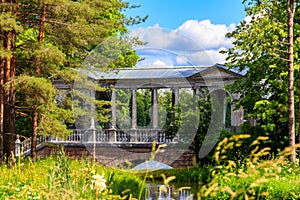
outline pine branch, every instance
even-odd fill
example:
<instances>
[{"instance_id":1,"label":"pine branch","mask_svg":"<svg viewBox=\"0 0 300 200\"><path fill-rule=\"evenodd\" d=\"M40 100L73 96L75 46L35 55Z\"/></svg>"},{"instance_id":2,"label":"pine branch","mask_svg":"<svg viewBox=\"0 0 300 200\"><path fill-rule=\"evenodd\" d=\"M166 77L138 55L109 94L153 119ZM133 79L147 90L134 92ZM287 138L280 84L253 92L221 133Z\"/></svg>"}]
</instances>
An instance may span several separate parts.
<instances>
[{"instance_id":1,"label":"pine branch","mask_svg":"<svg viewBox=\"0 0 300 200\"><path fill-rule=\"evenodd\" d=\"M66 26L70 26L70 24L62 22L55 21L47 19L47 20L44 21L51 24L63 25Z\"/></svg>"},{"instance_id":2,"label":"pine branch","mask_svg":"<svg viewBox=\"0 0 300 200\"><path fill-rule=\"evenodd\" d=\"M273 49L274 53L276 51L282 53L288 54L289 52L286 50L282 50L274 47Z\"/></svg>"}]
</instances>

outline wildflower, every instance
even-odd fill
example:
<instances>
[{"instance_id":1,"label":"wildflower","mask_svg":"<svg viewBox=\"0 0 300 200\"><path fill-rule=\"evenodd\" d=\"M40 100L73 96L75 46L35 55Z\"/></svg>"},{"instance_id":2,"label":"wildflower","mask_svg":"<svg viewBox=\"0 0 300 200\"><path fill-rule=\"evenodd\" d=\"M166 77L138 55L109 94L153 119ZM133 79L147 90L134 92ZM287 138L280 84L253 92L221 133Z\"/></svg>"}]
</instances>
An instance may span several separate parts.
<instances>
[{"instance_id":1,"label":"wildflower","mask_svg":"<svg viewBox=\"0 0 300 200\"><path fill-rule=\"evenodd\" d=\"M278 172L280 173L282 168L280 167L278 167Z\"/></svg>"},{"instance_id":2,"label":"wildflower","mask_svg":"<svg viewBox=\"0 0 300 200\"><path fill-rule=\"evenodd\" d=\"M236 167L236 163L233 161L232 160L228 160L228 166L231 167Z\"/></svg>"},{"instance_id":3,"label":"wildflower","mask_svg":"<svg viewBox=\"0 0 300 200\"><path fill-rule=\"evenodd\" d=\"M103 175L95 174L97 175L93 175L92 178L94 179L90 182L92 182L91 188L94 189L95 189L96 194L101 193L106 187L106 183L105 183L106 181Z\"/></svg>"}]
</instances>

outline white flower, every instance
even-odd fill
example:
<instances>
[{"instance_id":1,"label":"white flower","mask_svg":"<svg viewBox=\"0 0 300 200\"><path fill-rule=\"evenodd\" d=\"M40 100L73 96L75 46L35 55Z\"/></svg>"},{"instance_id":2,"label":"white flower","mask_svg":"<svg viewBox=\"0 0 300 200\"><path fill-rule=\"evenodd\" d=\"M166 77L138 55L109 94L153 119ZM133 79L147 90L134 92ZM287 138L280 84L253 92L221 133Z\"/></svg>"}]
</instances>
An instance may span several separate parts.
<instances>
[{"instance_id":1,"label":"white flower","mask_svg":"<svg viewBox=\"0 0 300 200\"><path fill-rule=\"evenodd\" d=\"M103 175L95 174L97 175L94 175L92 176L93 180L91 181L92 183L91 187L93 190L94 188L97 194L102 192L106 187L106 183L105 183L106 181Z\"/></svg>"},{"instance_id":2,"label":"white flower","mask_svg":"<svg viewBox=\"0 0 300 200\"><path fill-rule=\"evenodd\" d=\"M282 169L281 167L278 167L278 172L280 173Z\"/></svg>"}]
</instances>

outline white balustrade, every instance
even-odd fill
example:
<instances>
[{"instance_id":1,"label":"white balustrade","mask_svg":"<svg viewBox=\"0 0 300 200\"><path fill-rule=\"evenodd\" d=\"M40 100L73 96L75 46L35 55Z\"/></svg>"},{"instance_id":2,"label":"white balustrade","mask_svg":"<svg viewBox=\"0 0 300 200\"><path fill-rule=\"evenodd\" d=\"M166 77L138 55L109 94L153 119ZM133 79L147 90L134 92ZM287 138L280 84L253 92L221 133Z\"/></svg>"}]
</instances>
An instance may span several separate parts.
<instances>
[{"instance_id":1,"label":"white balustrade","mask_svg":"<svg viewBox=\"0 0 300 200\"><path fill-rule=\"evenodd\" d=\"M171 143L172 140L166 138L166 134L164 130L152 129L127 129L119 130L121 129L113 130L79 129L75 129L72 134L64 139L51 136L47 137L41 136L37 138L37 147L42 144L46 142L55 143L77 143L81 144L88 143L153 143L154 141L157 143ZM31 138L28 138L21 142L21 151L24 155L31 151Z\"/></svg>"}]
</instances>

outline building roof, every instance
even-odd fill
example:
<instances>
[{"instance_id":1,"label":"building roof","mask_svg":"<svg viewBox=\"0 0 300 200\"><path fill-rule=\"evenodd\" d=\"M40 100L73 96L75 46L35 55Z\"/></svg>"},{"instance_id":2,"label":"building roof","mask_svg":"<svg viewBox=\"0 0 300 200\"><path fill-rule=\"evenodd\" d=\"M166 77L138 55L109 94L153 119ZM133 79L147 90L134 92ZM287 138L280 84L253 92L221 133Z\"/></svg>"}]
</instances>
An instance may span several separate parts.
<instances>
[{"instance_id":1,"label":"building roof","mask_svg":"<svg viewBox=\"0 0 300 200\"><path fill-rule=\"evenodd\" d=\"M90 71L87 73L89 77L94 79L97 80L129 80L146 79L171 79L188 78L200 73L200 74L204 73L212 68L217 68L228 71L231 74L235 76L240 76L236 73L225 69L225 66L219 65L218 64L210 67L194 66L179 66L163 68L153 68L149 67L145 68L126 68L114 70L107 72L99 72L101 71L92 72Z\"/></svg>"},{"instance_id":2,"label":"building roof","mask_svg":"<svg viewBox=\"0 0 300 200\"><path fill-rule=\"evenodd\" d=\"M104 87L127 88L180 88L203 87L209 86L216 87L221 87L225 85L231 84L242 75L235 72L228 70L226 66L217 64L212 66L180 66L161 68L156 67L132 68L128 68L116 69L109 71L104 72L91 69L87 70L81 70L81 73L85 73L90 78L98 81L100 85Z\"/></svg>"}]
</instances>

